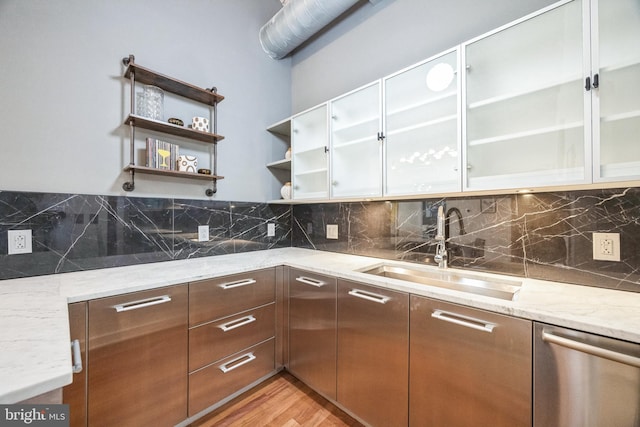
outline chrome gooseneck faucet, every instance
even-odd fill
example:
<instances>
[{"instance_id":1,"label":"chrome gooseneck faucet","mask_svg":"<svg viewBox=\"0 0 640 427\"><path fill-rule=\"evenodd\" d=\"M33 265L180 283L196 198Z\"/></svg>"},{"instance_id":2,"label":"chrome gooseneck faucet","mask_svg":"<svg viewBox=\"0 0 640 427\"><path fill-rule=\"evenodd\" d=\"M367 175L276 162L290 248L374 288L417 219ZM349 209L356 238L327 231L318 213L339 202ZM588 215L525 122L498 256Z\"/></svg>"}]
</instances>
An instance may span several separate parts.
<instances>
[{"instance_id":1,"label":"chrome gooseneck faucet","mask_svg":"<svg viewBox=\"0 0 640 427\"><path fill-rule=\"evenodd\" d=\"M452 207L445 213L442 205L438 207L437 220L437 230L435 238L437 242L436 251L434 258L440 268L447 268L448 258L448 254L446 246L446 240L450 234L450 217L452 213L456 215L460 231L459 230L460 235L466 234L465 232L462 214L458 208Z\"/></svg>"},{"instance_id":2,"label":"chrome gooseneck faucet","mask_svg":"<svg viewBox=\"0 0 640 427\"><path fill-rule=\"evenodd\" d=\"M435 239L437 241L436 252L434 257L434 261L438 262L439 268L447 268L447 259L448 257L446 247L445 224L445 218L444 209L442 205L438 207L437 220L437 229Z\"/></svg>"}]
</instances>

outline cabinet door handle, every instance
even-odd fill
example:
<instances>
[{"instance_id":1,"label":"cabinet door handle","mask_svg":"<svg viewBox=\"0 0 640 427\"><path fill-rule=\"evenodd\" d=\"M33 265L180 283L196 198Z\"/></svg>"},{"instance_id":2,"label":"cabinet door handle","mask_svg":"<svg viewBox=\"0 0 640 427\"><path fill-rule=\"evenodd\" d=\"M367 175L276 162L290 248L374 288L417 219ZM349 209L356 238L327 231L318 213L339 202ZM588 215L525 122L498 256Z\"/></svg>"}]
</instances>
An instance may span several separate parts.
<instances>
[{"instance_id":1,"label":"cabinet door handle","mask_svg":"<svg viewBox=\"0 0 640 427\"><path fill-rule=\"evenodd\" d=\"M227 373L256 359L256 356L252 353L247 353L236 358L224 364L219 366L219 368L223 373Z\"/></svg>"},{"instance_id":2,"label":"cabinet door handle","mask_svg":"<svg viewBox=\"0 0 640 427\"><path fill-rule=\"evenodd\" d=\"M317 287L321 287L327 284L325 282L311 278L310 278L303 276L301 276L294 279L299 282Z\"/></svg>"},{"instance_id":3,"label":"cabinet door handle","mask_svg":"<svg viewBox=\"0 0 640 427\"><path fill-rule=\"evenodd\" d=\"M493 329L495 328L496 324L453 313L440 310L435 310L431 315L433 318L473 329L485 332L492 333Z\"/></svg>"},{"instance_id":4,"label":"cabinet door handle","mask_svg":"<svg viewBox=\"0 0 640 427\"><path fill-rule=\"evenodd\" d=\"M227 322L218 326L223 332L226 332L248 324L255 322L257 319L253 315L249 315L244 317Z\"/></svg>"},{"instance_id":5,"label":"cabinet door handle","mask_svg":"<svg viewBox=\"0 0 640 427\"><path fill-rule=\"evenodd\" d=\"M596 73L595 75L594 73L592 86L595 90L596 89L599 87L599 74Z\"/></svg>"},{"instance_id":6,"label":"cabinet door handle","mask_svg":"<svg viewBox=\"0 0 640 427\"><path fill-rule=\"evenodd\" d=\"M218 285L223 289L230 289L243 286L250 285L256 283L256 280L252 279L246 279L238 281L225 283Z\"/></svg>"},{"instance_id":7,"label":"cabinet door handle","mask_svg":"<svg viewBox=\"0 0 640 427\"><path fill-rule=\"evenodd\" d=\"M574 350L620 363L635 367L640 369L640 358L600 347L572 340L567 338L561 337L545 331L542 331L542 338L543 341L555 344Z\"/></svg>"},{"instance_id":8,"label":"cabinet door handle","mask_svg":"<svg viewBox=\"0 0 640 427\"><path fill-rule=\"evenodd\" d=\"M360 298L370 301L378 303L383 304L387 303L391 298L391 297L381 295L356 289L352 289L352 290L348 292L349 295Z\"/></svg>"},{"instance_id":9,"label":"cabinet door handle","mask_svg":"<svg viewBox=\"0 0 640 427\"><path fill-rule=\"evenodd\" d=\"M171 301L171 297L167 295L162 295L164 296L155 297L141 300L133 301L121 304L114 305L113 308L118 312L123 312L142 308L165 303Z\"/></svg>"},{"instance_id":10,"label":"cabinet door handle","mask_svg":"<svg viewBox=\"0 0 640 427\"><path fill-rule=\"evenodd\" d=\"M72 357L72 363L73 361L72 370L73 373L78 373L82 372L83 368L80 347L80 343L78 339L74 339L76 340L71 341Z\"/></svg>"}]
</instances>

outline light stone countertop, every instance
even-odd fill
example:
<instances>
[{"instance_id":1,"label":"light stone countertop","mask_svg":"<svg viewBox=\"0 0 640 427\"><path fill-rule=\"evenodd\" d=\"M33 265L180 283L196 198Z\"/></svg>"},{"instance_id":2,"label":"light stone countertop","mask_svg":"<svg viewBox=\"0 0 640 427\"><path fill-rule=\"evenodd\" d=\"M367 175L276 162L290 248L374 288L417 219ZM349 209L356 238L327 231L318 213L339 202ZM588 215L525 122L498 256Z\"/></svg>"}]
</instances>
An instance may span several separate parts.
<instances>
[{"instance_id":1,"label":"light stone countertop","mask_svg":"<svg viewBox=\"0 0 640 427\"><path fill-rule=\"evenodd\" d=\"M82 301L277 266L284 265L424 296L532 320L549 323L634 342L640 343L640 293L635 293L467 271L465 273L481 276L522 280L523 284L516 301L509 301L361 273L360 270L387 262L398 264L404 263L373 258L295 248L286 248L253 252L52 275L0 281L0 403L14 403L69 384L72 378L67 303ZM415 268L416 264L406 264Z\"/></svg>"}]
</instances>

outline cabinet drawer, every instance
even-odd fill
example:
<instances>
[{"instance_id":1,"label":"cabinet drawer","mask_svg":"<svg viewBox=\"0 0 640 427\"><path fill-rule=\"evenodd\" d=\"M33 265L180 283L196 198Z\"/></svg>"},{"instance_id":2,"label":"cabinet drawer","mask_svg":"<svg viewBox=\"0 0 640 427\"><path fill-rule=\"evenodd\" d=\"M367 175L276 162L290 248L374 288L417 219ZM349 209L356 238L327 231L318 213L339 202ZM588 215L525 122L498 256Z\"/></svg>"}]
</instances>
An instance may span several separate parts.
<instances>
[{"instance_id":1,"label":"cabinet drawer","mask_svg":"<svg viewBox=\"0 0 640 427\"><path fill-rule=\"evenodd\" d=\"M187 304L187 285L177 285L169 287L160 288L93 300L88 302L89 318L89 334L90 340L89 351L100 350L107 346L124 342L132 342L136 343L135 339L147 339L170 332L186 336Z\"/></svg>"},{"instance_id":2,"label":"cabinet drawer","mask_svg":"<svg viewBox=\"0 0 640 427\"><path fill-rule=\"evenodd\" d=\"M199 370L189 375L189 416L192 416L275 370L275 340L271 339L246 350L236 354Z\"/></svg>"},{"instance_id":3,"label":"cabinet drawer","mask_svg":"<svg viewBox=\"0 0 640 427\"><path fill-rule=\"evenodd\" d=\"M190 309L189 322L191 326L229 316L252 308L270 303L275 301L275 269L272 268L196 282L189 284L189 305Z\"/></svg>"},{"instance_id":4,"label":"cabinet drawer","mask_svg":"<svg viewBox=\"0 0 640 427\"><path fill-rule=\"evenodd\" d=\"M193 371L201 367L247 348L257 343L267 340L275 335L275 302L267 305L216 321L198 326L189 330L189 371Z\"/></svg>"}]
</instances>

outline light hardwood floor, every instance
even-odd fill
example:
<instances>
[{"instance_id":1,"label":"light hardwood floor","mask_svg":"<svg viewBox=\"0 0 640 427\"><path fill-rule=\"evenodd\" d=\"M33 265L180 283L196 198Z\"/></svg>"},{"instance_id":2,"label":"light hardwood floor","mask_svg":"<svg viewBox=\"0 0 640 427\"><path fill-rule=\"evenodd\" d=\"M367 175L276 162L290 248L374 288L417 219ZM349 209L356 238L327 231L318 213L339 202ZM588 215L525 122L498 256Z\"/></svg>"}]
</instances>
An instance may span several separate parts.
<instances>
[{"instance_id":1,"label":"light hardwood floor","mask_svg":"<svg viewBox=\"0 0 640 427\"><path fill-rule=\"evenodd\" d=\"M323 426L362 426L361 424L319 395L290 374L284 371L245 393L208 415L192 424L190 427L220 427L225 426L270 427Z\"/></svg>"}]
</instances>

